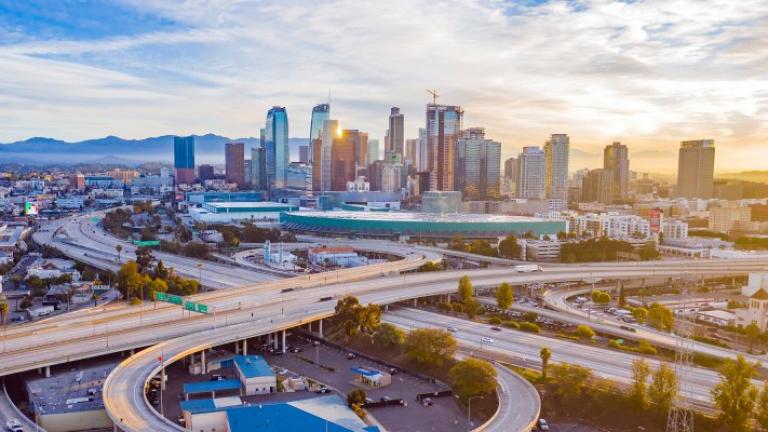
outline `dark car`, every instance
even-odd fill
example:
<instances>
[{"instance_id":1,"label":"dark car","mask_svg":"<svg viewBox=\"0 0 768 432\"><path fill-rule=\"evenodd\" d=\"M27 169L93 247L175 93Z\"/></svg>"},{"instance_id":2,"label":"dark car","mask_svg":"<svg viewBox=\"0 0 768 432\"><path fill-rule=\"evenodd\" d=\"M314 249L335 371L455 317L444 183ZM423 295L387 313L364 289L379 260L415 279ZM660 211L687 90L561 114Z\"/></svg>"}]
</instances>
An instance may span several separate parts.
<instances>
[{"instance_id":1,"label":"dark car","mask_svg":"<svg viewBox=\"0 0 768 432\"><path fill-rule=\"evenodd\" d=\"M346 358L349 360L355 359L357 357L356 354L350 352L346 354Z\"/></svg>"},{"instance_id":2,"label":"dark car","mask_svg":"<svg viewBox=\"0 0 768 432\"><path fill-rule=\"evenodd\" d=\"M492 329L491 330L495 331L499 331L499 332L503 330L500 327L494 326L490 328Z\"/></svg>"},{"instance_id":3,"label":"dark car","mask_svg":"<svg viewBox=\"0 0 768 432\"><path fill-rule=\"evenodd\" d=\"M331 390L329 388L325 387L321 387L321 388L315 391L315 393L320 394L326 394L331 393Z\"/></svg>"}]
</instances>

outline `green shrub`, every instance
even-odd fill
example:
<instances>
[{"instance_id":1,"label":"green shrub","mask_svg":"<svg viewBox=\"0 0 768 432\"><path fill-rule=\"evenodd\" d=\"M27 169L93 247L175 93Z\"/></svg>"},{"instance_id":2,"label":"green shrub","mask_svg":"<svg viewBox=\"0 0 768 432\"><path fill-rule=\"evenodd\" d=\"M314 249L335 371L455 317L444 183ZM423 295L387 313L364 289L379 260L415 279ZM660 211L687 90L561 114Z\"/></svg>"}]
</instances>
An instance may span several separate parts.
<instances>
[{"instance_id":1,"label":"green shrub","mask_svg":"<svg viewBox=\"0 0 768 432\"><path fill-rule=\"evenodd\" d=\"M540 333L540 328L537 324L528 322L521 322L519 326L520 330L532 333Z\"/></svg>"},{"instance_id":2,"label":"green shrub","mask_svg":"<svg viewBox=\"0 0 768 432\"><path fill-rule=\"evenodd\" d=\"M503 321L502 325L505 327L513 329L518 329L521 327L520 326L517 322L510 320L506 320L508 321Z\"/></svg>"},{"instance_id":3,"label":"green shrub","mask_svg":"<svg viewBox=\"0 0 768 432\"><path fill-rule=\"evenodd\" d=\"M615 339L611 339L608 344L609 347L612 348L619 349L621 348L621 344Z\"/></svg>"},{"instance_id":4,"label":"green shrub","mask_svg":"<svg viewBox=\"0 0 768 432\"><path fill-rule=\"evenodd\" d=\"M698 353L694 353L692 359L693 363L700 366L710 368L716 368L720 367L724 363L723 360L716 357L705 354Z\"/></svg>"},{"instance_id":5,"label":"green shrub","mask_svg":"<svg viewBox=\"0 0 768 432\"><path fill-rule=\"evenodd\" d=\"M498 325L502 323L502 322L501 318L497 317L493 317L489 319L490 324Z\"/></svg>"}]
</instances>

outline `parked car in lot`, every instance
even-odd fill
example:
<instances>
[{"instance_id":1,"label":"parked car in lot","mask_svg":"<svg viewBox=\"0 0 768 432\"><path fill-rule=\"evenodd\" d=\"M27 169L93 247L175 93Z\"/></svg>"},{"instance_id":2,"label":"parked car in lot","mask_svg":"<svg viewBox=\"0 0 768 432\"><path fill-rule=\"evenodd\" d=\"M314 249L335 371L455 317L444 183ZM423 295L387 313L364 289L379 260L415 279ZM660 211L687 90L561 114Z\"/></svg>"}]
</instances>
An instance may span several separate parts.
<instances>
[{"instance_id":1,"label":"parked car in lot","mask_svg":"<svg viewBox=\"0 0 768 432\"><path fill-rule=\"evenodd\" d=\"M356 354L350 352L346 354L346 358L349 360L355 359L357 357Z\"/></svg>"},{"instance_id":2,"label":"parked car in lot","mask_svg":"<svg viewBox=\"0 0 768 432\"><path fill-rule=\"evenodd\" d=\"M430 398L424 398L422 401L422 405L425 407L433 406L434 404L433 400Z\"/></svg>"},{"instance_id":3,"label":"parked car in lot","mask_svg":"<svg viewBox=\"0 0 768 432\"><path fill-rule=\"evenodd\" d=\"M545 419L541 418L540 418L537 423L537 430L540 431L550 431L550 428L548 423Z\"/></svg>"},{"instance_id":4,"label":"parked car in lot","mask_svg":"<svg viewBox=\"0 0 768 432\"><path fill-rule=\"evenodd\" d=\"M19 420L14 418L10 419L6 422L6 427L8 431L13 432L23 432L23 429Z\"/></svg>"},{"instance_id":5,"label":"parked car in lot","mask_svg":"<svg viewBox=\"0 0 768 432\"><path fill-rule=\"evenodd\" d=\"M331 390L329 388L325 387L322 387L315 391L315 393L320 394L326 394L331 393Z\"/></svg>"},{"instance_id":6,"label":"parked car in lot","mask_svg":"<svg viewBox=\"0 0 768 432\"><path fill-rule=\"evenodd\" d=\"M290 350L290 352L295 353L299 353L303 351L304 350L300 347L292 347Z\"/></svg>"}]
</instances>

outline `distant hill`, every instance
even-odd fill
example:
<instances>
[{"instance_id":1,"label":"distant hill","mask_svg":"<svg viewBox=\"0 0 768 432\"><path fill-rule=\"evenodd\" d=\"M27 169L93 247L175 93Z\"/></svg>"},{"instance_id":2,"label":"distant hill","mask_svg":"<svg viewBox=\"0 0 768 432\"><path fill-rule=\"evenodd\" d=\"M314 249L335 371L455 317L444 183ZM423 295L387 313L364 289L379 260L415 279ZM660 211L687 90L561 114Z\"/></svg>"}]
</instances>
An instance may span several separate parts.
<instances>
[{"instance_id":1,"label":"distant hill","mask_svg":"<svg viewBox=\"0 0 768 432\"><path fill-rule=\"evenodd\" d=\"M726 173L718 174L716 179L729 179L760 183L768 184L768 171L744 171L746 172Z\"/></svg>"},{"instance_id":2,"label":"distant hill","mask_svg":"<svg viewBox=\"0 0 768 432\"><path fill-rule=\"evenodd\" d=\"M151 161L173 162L173 135L164 135L139 139L129 139L113 136L76 142L69 142L43 137L35 137L22 141L10 143L0 143L0 162L13 162L32 165L63 163L105 162L133 165ZM249 149L259 145L259 139L254 137L242 138L231 138L213 134L195 135L196 163L221 163L224 159L224 144L228 142L243 142L246 147L246 158L249 158ZM291 148L291 160L298 160L298 147L308 142L307 138L291 138L289 144Z\"/></svg>"}]
</instances>

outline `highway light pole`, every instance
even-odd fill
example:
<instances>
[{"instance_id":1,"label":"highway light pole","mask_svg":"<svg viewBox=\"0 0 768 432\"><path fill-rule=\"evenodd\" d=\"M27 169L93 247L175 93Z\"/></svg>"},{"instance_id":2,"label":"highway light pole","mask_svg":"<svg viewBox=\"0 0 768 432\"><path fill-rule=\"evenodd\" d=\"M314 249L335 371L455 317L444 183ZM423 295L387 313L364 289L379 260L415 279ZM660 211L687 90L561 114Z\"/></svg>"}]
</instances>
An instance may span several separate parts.
<instances>
[{"instance_id":1,"label":"highway light pole","mask_svg":"<svg viewBox=\"0 0 768 432\"><path fill-rule=\"evenodd\" d=\"M468 432L472 430L471 411L471 404L472 400L478 398L483 399L483 395L479 395L475 396L469 397L468 402L468 409L467 424Z\"/></svg>"},{"instance_id":2,"label":"highway light pole","mask_svg":"<svg viewBox=\"0 0 768 432\"><path fill-rule=\"evenodd\" d=\"M203 286L202 281L202 267L203 267L202 263L197 263L196 265L198 269L199 273L199 284L202 291Z\"/></svg>"}]
</instances>

